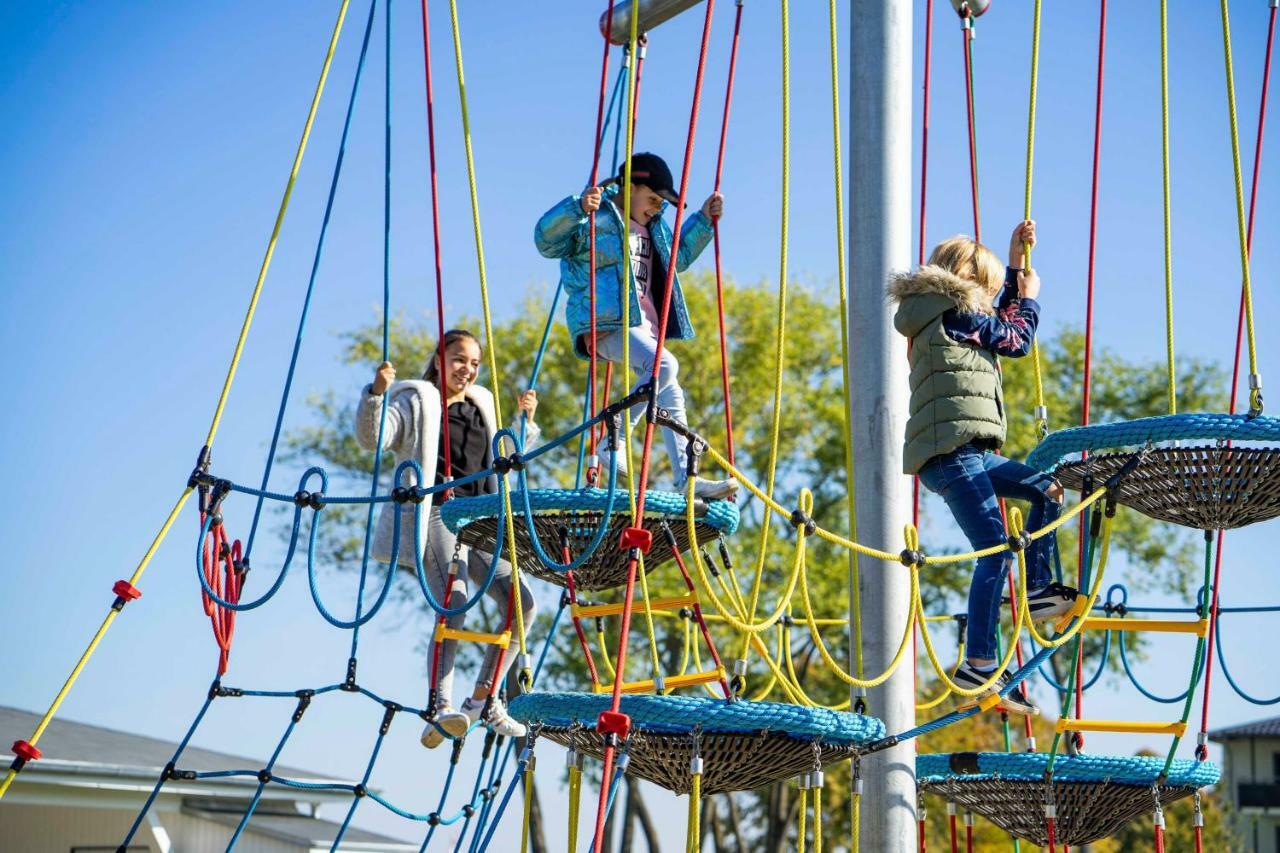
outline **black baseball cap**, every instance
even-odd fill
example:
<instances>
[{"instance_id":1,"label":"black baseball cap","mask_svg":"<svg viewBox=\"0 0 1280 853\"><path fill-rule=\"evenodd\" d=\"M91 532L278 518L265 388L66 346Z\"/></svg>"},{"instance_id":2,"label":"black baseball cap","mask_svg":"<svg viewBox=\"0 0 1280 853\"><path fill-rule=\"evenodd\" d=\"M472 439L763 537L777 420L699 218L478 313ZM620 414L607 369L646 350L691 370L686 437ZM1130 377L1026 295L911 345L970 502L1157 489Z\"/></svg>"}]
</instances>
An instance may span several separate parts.
<instances>
[{"instance_id":1,"label":"black baseball cap","mask_svg":"<svg viewBox=\"0 0 1280 853\"><path fill-rule=\"evenodd\" d=\"M672 204L679 204L679 198L675 190L671 170L662 158L655 154L645 152L632 154L630 182L647 187ZM612 179L620 184L627 178L625 163L618 175Z\"/></svg>"}]
</instances>

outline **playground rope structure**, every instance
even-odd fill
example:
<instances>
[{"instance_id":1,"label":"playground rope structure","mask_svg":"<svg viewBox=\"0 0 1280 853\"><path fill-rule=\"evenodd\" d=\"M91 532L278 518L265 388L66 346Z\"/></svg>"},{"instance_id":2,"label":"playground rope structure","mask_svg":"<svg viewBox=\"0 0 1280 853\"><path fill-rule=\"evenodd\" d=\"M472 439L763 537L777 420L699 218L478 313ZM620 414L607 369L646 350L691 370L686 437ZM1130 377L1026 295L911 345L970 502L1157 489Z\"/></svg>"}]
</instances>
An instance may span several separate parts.
<instances>
[{"instance_id":1,"label":"playground rope structure","mask_svg":"<svg viewBox=\"0 0 1280 853\"><path fill-rule=\"evenodd\" d=\"M824 527L814 516L814 494L801 487L794 507L780 502L776 490L784 387L790 176L789 2L781 0L781 218L772 418L762 484L735 460L719 226L712 223L727 445L724 454L690 430L690 470L683 497L649 490L653 436L663 422L655 398L677 264L669 263L652 377L639 391L609 405L609 371L601 389L596 379L595 218L590 218L592 294L589 363L581 424L535 449L525 450L524 436L503 428L493 438L490 466L457 478L446 466L442 483L427 485L417 462L400 462L386 491L382 450L389 394L383 397L368 494L328 495L328 473L308 467L292 494L268 490L322 256L378 6L371 0L311 270L260 486L244 485L211 473L211 450L276 246L349 7L342 1L259 273L205 441L186 485L130 579L116 582L112 607L30 739L14 744L17 756L0 787L2 797L24 766L40 757L37 743L118 613L140 595L139 580L193 491L199 499L196 575L218 649L216 674L199 709L122 843L128 846L166 781L243 777L259 783L228 845L233 848L249 825L267 786L348 792L352 799L333 845L336 850L364 798L425 827L424 852L441 826L461 825L455 849L487 850L518 785L531 789L539 723L520 746L486 730L476 778L462 803L446 810L467 735L453 736L448 768L434 809L414 811L387 800L371 786L380 751L395 719L408 713L434 726L436 666L424 706L393 701L359 683L358 633L387 603L401 547L413 547L416 582L426 604L441 620L474 608L486 594L504 557L512 566L511 592L501 635L456 632L461 639L516 646L517 681L525 692L534 689L563 616L568 610L594 685L611 694L594 730L603 737L602 775L592 848L603 851L605 826L633 748L631 720L622 710L633 613L641 611L657 695L697 684L722 701L763 702L776 692L790 704L823 708L805 690L793 653L792 632L801 627L826 671L860 697L830 707L866 712L861 696L898 673L917 634L942 692L917 706L926 712L955 695L963 707L870 743L860 754L902 743L998 707L1001 699L1038 672L1063 702L1044 773L1049 784L1063 749L1079 749L1084 730L1143 731L1173 735L1157 784L1169 776L1202 679L1205 685L1195 761L1205 761L1213 651L1228 685L1250 704L1277 705L1280 697L1257 698L1242 688L1228 670L1221 639L1221 618L1229 614L1280 612L1280 605L1223 607L1219 593L1223 531L1205 531L1203 578L1194 607L1131 607L1123 584L1104 585L1120 486L1134 468L1127 465L1039 530L1026 530L1018 507L1009 508L1007 542L962 553L929 554L921 546L916 520L904 527L901 549L858 542L852 444L843 446L846 492L843 528ZM280 591L301 547L314 607L331 626L352 633L343 678L322 686L292 690L249 689L225 684L237 614L264 606ZM1017 584L1010 578L1011 624L997 667L982 685L965 688L940 654L929 626L952 617L926 614L922 576L928 569L1006 553L1016 562ZM631 453L631 404L648 404L638 474L619 483L617 453L612 454L601 524L575 556L564 540L549 551L538 538L528 470L577 439L579 486L599 476L595 445L604 435L616 450L615 415L624 415L622 442ZM437 598L427 582L421 549L424 500L493 475L498 481L495 541L485 582L460 606ZM910 604L896 652L880 673L864 672L858 606L849 620L821 615L813 602L809 547L823 543L848 557L855 581L865 559L909 574ZM317 698L338 692L359 694L382 708L370 754L357 781L314 783L277 774L276 761ZM181 757L216 699L285 698L294 708L268 761L260 769L183 770ZM1248 217L1244 203L1227 2L1221 9L1243 285L1229 409L1234 414L1242 346L1248 344L1251 420L1262 415L1249 265L1276 10L1271 7ZM723 537L712 555L699 538L694 476L703 457L736 479L760 503L762 518L752 576L741 585ZM607 100L614 2L608 3L589 183L597 186L604 141L615 124L614 174L620 133L622 221L630 219L631 166L644 43L633 12L625 61ZM1028 614L1026 547L1078 520L1080 594L1070 614L1044 634ZM324 509L332 506L365 507L365 531L353 617L338 616L324 601L317 581ZM1189 682L1176 696L1161 696L1143 684L1130 660L1124 633L1131 630L1174 630L1197 635ZM1163 725L1081 720L1082 698L1107 668L1112 646L1118 647L1121 667L1138 692L1159 704L1182 705L1181 719ZM530 536L541 569L563 573L567 589L535 664L529 657L516 544L519 523ZM489 295L456 0L449 10L490 382L501 387ZM267 502L293 510L285 556L269 586L246 602L242 597L263 509ZM829 2L837 268L842 358L849 362L835 0ZM1106 3L1100 17L1081 424L1088 426ZM600 548L625 551L628 568L621 606L580 604L573 573ZM386 0L382 361L389 361L391 302L391 2ZM421 4L438 330L445 329L433 91L427 0ZM1162 121L1169 413L1175 415L1168 134L1167 25L1161 0ZM654 540L645 514L659 513L687 594L680 612L650 594L644 560ZM715 2L707 0L673 228L673 247L680 243ZM798 849L822 850L823 777L821 763L799 779ZM961 9L975 237L980 232L972 44L976 18ZM379 582L369 577L374 510L389 505L414 507L411 532L396 511L391 558ZM1041 1L1034 0L1023 217L1031 215ZM794 548L771 605L762 601L774 516L794 530ZM715 177L720 189L744 4L736 5ZM695 728L686 849L700 849L703 763ZM680 619L682 662L676 675L661 673L656 624ZM577 843L583 753L569 749L570 849ZM233 495L255 503L245 546L228 534L225 513ZM919 248L923 261L930 59L926 46ZM631 521L616 544L603 541L620 490L625 491ZM1093 676L1083 678L1083 631L1103 630L1102 651ZM741 644L730 681L707 623ZM1038 350L1033 350L1038 436L1049 427ZM857 755L850 761L853 850L858 844L860 773ZM1143 612L1194 615L1178 629L1125 619ZM1073 660L1063 684L1044 665L1070 644ZM854 661L848 669L832 653L832 635L847 631ZM768 676L759 687L745 681L753 650ZM621 616L612 656L601 619ZM548 320L529 384L536 385L551 326ZM600 663L598 668L582 620L593 618ZM690 678L702 670L701 641L713 663L712 678ZM528 846L531 797L525 797L521 850ZM682 522L690 544L687 564L674 536ZM1161 802L1156 798L1156 849L1163 847ZM847 435L851 393L846 371L842 387ZM1049 846L1055 846L1055 812L1045 809ZM1033 653L1023 660L1022 632L1027 632ZM372 580L378 591L366 608L366 585ZM953 848L957 842L954 808L950 810ZM629 300L622 299L623 325L628 325ZM500 395L494 394L497 421L502 424Z\"/></svg>"}]
</instances>

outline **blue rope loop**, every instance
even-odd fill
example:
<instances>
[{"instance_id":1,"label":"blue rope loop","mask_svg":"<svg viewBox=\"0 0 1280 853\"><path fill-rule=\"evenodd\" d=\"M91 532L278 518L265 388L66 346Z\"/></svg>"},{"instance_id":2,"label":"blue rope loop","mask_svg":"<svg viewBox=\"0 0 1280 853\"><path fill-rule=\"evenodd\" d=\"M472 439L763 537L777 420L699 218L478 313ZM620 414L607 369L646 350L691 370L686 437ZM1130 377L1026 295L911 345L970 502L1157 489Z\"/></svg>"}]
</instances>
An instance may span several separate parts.
<instances>
[{"instance_id":1,"label":"blue rope loop","mask_svg":"<svg viewBox=\"0 0 1280 853\"><path fill-rule=\"evenodd\" d=\"M801 740L820 740L824 743L845 746L860 746L880 739L884 734L884 725L879 719L868 716L774 702L726 701L704 697L678 695L623 695L620 710L631 718L633 728L655 733L692 734L697 727L702 734L780 731ZM510 702L509 713L521 721L568 728L576 723L593 726L600 713L611 709L610 695L540 692L523 694Z\"/></svg>"},{"instance_id":2,"label":"blue rope loop","mask_svg":"<svg viewBox=\"0 0 1280 853\"><path fill-rule=\"evenodd\" d=\"M916 772L920 782L953 782L966 780L983 781L1001 779L1016 781L1044 781L1052 760L1052 780L1062 782L1089 782L1150 787L1157 782L1165 765L1163 758L1149 756L1061 755L1054 757L1047 753L1025 752L956 753L953 754L929 754L917 755ZM1204 787L1216 784L1220 777L1220 770L1214 763L1185 760L1178 760L1173 763L1163 784L1174 786ZM957 771L956 767L966 767L965 772ZM971 772L976 765L977 772Z\"/></svg>"},{"instance_id":3,"label":"blue rope loop","mask_svg":"<svg viewBox=\"0 0 1280 853\"><path fill-rule=\"evenodd\" d=\"M1238 442L1246 441L1280 443L1280 419L1267 416L1251 417L1245 414L1234 415L1214 413L1185 413L1173 415L1157 416L1105 424L1096 424L1059 430L1046 437L1027 457L1027 464L1046 472L1057 466L1068 455L1092 450L1142 446L1149 443L1182 440L1218 440Z\"/></svg>"}]
</instances>

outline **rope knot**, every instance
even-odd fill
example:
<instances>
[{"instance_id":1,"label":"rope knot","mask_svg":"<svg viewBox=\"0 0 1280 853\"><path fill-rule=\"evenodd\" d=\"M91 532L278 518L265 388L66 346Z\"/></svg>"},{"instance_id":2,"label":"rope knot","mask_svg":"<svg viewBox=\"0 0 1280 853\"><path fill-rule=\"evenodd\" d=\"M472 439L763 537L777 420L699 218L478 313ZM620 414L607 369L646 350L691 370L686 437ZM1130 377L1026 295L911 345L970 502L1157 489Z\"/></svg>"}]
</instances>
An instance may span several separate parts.
<instances>
[{"instance_id":1,"label":"rope knot","mask_svg":"<svg viewBox=\"0 0 1280 853\"><path fill-rule=\"evenodd\" d=\"M899 556L899 561L905 566L909 568L920 568L924 566L926 561L927 555L922 550L909 548L903 550Z\"/></svg>"}]
</instances>

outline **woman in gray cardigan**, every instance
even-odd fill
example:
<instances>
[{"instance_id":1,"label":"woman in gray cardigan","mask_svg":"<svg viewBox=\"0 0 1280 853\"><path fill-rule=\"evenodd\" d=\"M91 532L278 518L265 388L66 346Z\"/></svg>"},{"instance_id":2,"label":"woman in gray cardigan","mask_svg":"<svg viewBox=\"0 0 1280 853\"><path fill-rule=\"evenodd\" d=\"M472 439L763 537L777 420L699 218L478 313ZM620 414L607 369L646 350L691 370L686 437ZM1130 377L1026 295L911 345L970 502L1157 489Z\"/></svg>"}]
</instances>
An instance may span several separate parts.
<instances>
[{"instance_id":1,"label":"woman in gray cardigan","mask_svg":"<svg viewBox=\"0 0 1280 853\"><path fill-rule=\"evenodd\" d=\"M493 397L489 391L474 384L481 364L481 344L470 332L455 329L447 333L421 380L395 381L395 367L388 361L379 366L372 383L364 387L356 414L356 435L360 444L371 451L377 444L384 393L389 395L382 432L382 449L393 452L399 460L414 460L421 466L426 484L442 483L490 467L493 437L497 430ZM501 736L518 737L525 735L525 726L510 717L496 694L495 684L501 683L514 658L510 653L502 655L502 668L498 669L499 647L488 645L473 691L456 710L451 701L456 640L444 640L437 651L440 660L432 660L439 674L435 717L423 730L422 745L433 749L448 735L459 738L481 717L487 700L491 699L486 724ZM439 505L452 498L496 492L496 478L492 476L445 492L428 495L421 506L427 517L424 542L417 543L430 589L441 605L454 607L468 599L468 582L483 585L493 556L461 545L440 519ZM396 557L399 566L416 569L415 550L405 541L414 529L413 503L384 504L373 538L373 557L388 563L392 558L395 512L401 513L401 546ZM525 447L536 445L540 431L533 418L538 404L535 390L522 393L513 429L518 435L521 416L525 417ZM487 593L504 614L512 589L512 566L501 559ZM531 624L536 610L533 594L522 580L520 594L525 625ZM448 412L448 459L442 430L441 381ZM466 612L448 617L448 626L459 630L465 624ZM450 567L456 555L459 565L446 596ZM418 486L409 470L405 484Z\"/></svg>"}]
</instances>

